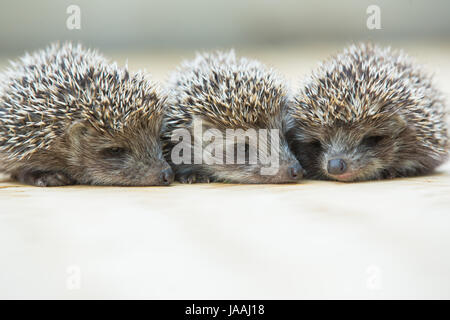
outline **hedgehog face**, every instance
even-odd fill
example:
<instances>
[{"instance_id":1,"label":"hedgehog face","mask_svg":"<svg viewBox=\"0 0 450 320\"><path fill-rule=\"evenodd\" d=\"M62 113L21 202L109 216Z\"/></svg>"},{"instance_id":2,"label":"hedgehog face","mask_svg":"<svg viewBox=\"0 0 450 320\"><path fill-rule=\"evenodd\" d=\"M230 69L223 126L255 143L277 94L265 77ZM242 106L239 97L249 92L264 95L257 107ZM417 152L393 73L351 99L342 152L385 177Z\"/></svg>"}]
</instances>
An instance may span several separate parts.
<instances>
[{"instance_id":1,"label":"hedgehog face","mask_svg":"<svg viewBox=\"0 0 450 320\"><path fill-rule=\"evenodd\" d=\"M97 130L89 124L78 122L69 128L69 162L75 178L81 183L101 185L169 185L173 180L173 172L163 157L160 143L158 126L151 131L147 126L135 126L131 128L126 128L120 132L112 130Z\"/></svg>"},{"instance_id":2,"label":"hedgehog face","mask_svg":"<svg viewBox=\"0 0 450 320\"><path fill-rule=\"evenodd\" d=\"M270 184L295 182L303 177L304 171L297 159L293 155L289 149L286 142L281 141L279 147L273 148L272 144L267 142L267 154L262 155L258 150L258 143L250 141L246 141L246 143L232 143L230 147L234 149L234 162L225 164L216 164L208 165L207 169L217 180L238 183L266 184ZM229 155L226 154L224 162ZM244 151L239 154L239 150Z\"/></svg>"},{"instance_id":3,"label":"hedgehog face","mask_svg":"<svg viewBox=\"0 0 450 320\"><path fill-rule=\"evenodd\" d=\"M247 128L246 130L239 128L226 128L222 126L218 130L211 122L203 121L203 129L207 132L214 132L223 138L222 161L219 163L211 161L214 156L209 150L208 145L210 142L203 140L203 155L204 159L210 158L209 164L205 163L205 171L209 171L211 175L220 181L225 181L237 183L252 183L256 184L267 183L284 183L295 182L303 177L304 171L300 164L290 150L284 136L281 121L275 121L269 126L273 129L259 128Z\"/></svg>"},{"instance_id":4,"label":"hedgehog face","mask_svg":"<svg viewBox=\"0 0 450 320\"><path fill-rule=\"evenodd\" d=\"M342 181L357 181L383 178L389 175L396 167L398 163L406 163L407 159L402 160L405 148L414 147L414 140L407 131L405 122L397 118L378 120L369 119L349 124L337 123L331 126L315 127L297 131L293 140L292 147L302 165L312 178L327 179Z\"/></svg>"}]
</instances>

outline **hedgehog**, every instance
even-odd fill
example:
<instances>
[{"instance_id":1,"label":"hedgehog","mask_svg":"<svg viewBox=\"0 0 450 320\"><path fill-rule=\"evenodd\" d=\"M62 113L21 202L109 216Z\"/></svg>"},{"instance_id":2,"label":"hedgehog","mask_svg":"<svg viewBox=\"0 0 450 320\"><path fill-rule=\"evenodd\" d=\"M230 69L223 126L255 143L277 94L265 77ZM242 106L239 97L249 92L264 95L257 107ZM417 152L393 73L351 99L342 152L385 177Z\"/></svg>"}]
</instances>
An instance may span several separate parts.
<instances>
[{"instance_id":1,"label":"hedgehog","mask_svg":"<svg viewBox=\"0 0 450 320\"><path fill-rule=\"evenodd\" d=\"M253 183L278 183L295 182L303 177L303 169L289 148L285 136L287 128L285 118L288 106L292 99L283 79L278 73L257 61L245 58L237 58L233 50L224 52L199 53L194 60L183 62L171 76L168 82L167 91L168 98L166 104L164 141L166 158L175 170L175 179L183 183L204 182ZM175 147L180 141L173 138L173 134L178 130L188 131L190 139L183 143L192 146L198 141L194 131L197 122L202 132L211 130L225 138L221 148L225 151L217 156L219 161L211 163L188 161L180 163L174 163L173 159ZM205 147L206 141L199 139L200 149L190 149L194 157L200 153L200 159L210 157L214 154ZM272 150L271 156L276 155L277 159L274 170L262 171L268 167L268 153L255 150L263 145L268 150ZM233 131L238 138L228 139L228 130ZM263 133L256 139L251 139L251 133ZM270 131L270 140L264 133Z\"/></svg>"},{"instance_id":2,"label":"hedgehog","mask_svg":"<svg viewBox=\"0 0 450 320\"><path fill-rule=\"evenodd\" d=\"M432 77L419 65L402 51L398 51L371 44L362 43L352 45L324 62L306 79L294 98L294 102L289 109L289 118L292 123L287 134L290 146L310 178L343 181L361 181L421 175L429 173L447 159L449 143L446 119L447 115L446 103L442 93L436 88Z\"/></svg>"},{"instance_id":3,"label":"hedgehog","mask_svg":"<svg viewBox=\"0 0 450 320\"><path fill-rule=\"evenodd\" d=\"M14 63L1 75L0 88L0 170L22 183L38 186L60 186L74 184L109 185L168 185L173 179L173 172L163 155L160 137L161 132L165 97L143 72L131 73L124 67L119 67L94 50L86 49L79 44L51 44L45 49L24 56Z\"/></svg>"}]
</instances>

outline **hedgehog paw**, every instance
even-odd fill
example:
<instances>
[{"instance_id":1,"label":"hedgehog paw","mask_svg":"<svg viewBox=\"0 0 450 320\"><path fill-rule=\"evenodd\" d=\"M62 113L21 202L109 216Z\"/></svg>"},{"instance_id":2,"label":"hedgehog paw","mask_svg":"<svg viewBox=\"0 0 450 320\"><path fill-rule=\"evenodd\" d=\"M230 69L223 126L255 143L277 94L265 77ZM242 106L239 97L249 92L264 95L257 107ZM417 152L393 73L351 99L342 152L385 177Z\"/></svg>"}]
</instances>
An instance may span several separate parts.
<instances>
[{"instance_id":1,"label":"hedgehog paw","mask_svg":"<svg viewBox=\"0 0 450 320\"><path fill-rule=\"evenodd\" d=\"M394 170L384 169L381 175L382 180L383 179L395 179L393 178L397 177L397 175L395 171Z\"/></svg>"},{"instance_id":2,"label":"hedgehog paw","mask_svg":"<svg viewBox=\"0 0 450 320\"><path fill-rule=\"evenodd\" d=\"M196 183L209 183L213 182L213 180L210 176L197 174L196 177Z\"/></svg>"},{"instance_id":3,"label":"hedgehog paw","mask_svg":"<svg viewBox=\"0 0 450 320\"><path fill-rule=\"evenodd\" d=\"M190 173L188 174L179 175L178 177L178 181L181 183L187 184L198 183L210 183L211 181L210 177L206 175L204 175L193 173Z\"/></svg>"},{"instance_id":4,"label":"hedgehog paw","mask_svg":"<svg viewBox=\"0 0 450 320\"><path fill-rule=\"evenodd\" d=\"M18 181L24 183L36 186L44 187L55 186L59 186L70 185L75 184L75 180L74 180L65 174L61 172L43 171L23 171L13 176L15 177Z\"/></svg>"}]
</instances>

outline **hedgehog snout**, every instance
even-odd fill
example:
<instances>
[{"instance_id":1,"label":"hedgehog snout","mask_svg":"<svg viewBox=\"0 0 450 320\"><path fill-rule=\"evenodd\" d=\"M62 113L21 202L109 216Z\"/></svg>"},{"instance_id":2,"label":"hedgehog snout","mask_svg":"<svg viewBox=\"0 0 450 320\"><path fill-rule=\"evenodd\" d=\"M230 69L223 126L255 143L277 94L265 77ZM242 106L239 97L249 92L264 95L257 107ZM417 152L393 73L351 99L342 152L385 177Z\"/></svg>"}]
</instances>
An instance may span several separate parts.
<instances>
[{"instance_id":1,"label":"hedgehog snout","mask_svg":"<svg viewBox=\"0 0 450 320\"><path fill-rule=\"evenodd\" d=\"M298 180L302 178L305 173L304 169L302 167L298 161L291 165L287 168L287 172L289 179L296 180Z\"/></svg>"},{"instance_id":2,"label":"hedgehog snout","mask_svg":"<svg viewBox=\"0 0 450 320\"><path fill-rule=\"evenodd\" d=\"M161 172L159 179L161 185L168 185L172 183L174 179L174 173L173 171L170 167L165 169Z\"/></svg>"},{"instance_id":3,"label":"hedgehog snout","mask_svg":"<svg viewBox=\"0 0 450 320\"><path fill-rule=\"evenodd\" d=\"M337 158L339 159L332 159L328 161L327 168L328 173L334 175L338 175L343 174L347 171L348 167L348 166L347 162L343 159Z\"/></svg>"}]
</instances>

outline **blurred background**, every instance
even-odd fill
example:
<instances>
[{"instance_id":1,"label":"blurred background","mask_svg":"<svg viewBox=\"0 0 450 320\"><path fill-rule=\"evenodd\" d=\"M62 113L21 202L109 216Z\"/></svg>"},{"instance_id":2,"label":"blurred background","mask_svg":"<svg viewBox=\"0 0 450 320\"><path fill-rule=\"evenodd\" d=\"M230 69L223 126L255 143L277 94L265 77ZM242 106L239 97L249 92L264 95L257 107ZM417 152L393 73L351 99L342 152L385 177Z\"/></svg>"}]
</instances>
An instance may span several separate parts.
<instances>
[{"instance_id":1,"label":"blurred background","mask_svg":"<svg viewBox=\"0 0 450 320\"><path fill-rule=\"evenodd\" d=\"M449 52L450 21L448 17L450 2L443 0L432 1L416 0L383 1L371 0L316 1L276 0L237 0L219 1L197 0L186 1L178 0L153 0L149 1L65 0L52 1L2 0L0 6L0 66L5 65L6 61L24 52L44 47L50 42L69 40L83 43L87 46L98 48L114 59L122 63L128 61L130 68L145 68L158 79L164 79L168 72L184 58L191 58L196 51L215 49L235 48L238 53L251 55L280 69L293 79L313 68L318 61L351 42L367 40L408 49L426 64L435 53Z\"/></svg>"},{"instance_id":2,"label":"blurred background","mask_svg":"<svg viewBox=\"0 0 450 320\"><path fill-rule=\"evenodd\" d=\"M44 46L51 41L60 40L78 40L101 49L120 50L167 49L207 49L219 47L288 46L305 46L311 43L365 40L387 41L426 40L449 41L450 23L448 17L450 10L450 2L445 0L429 1L418 0L378 1L345 0L341 1L324 0L320 1L274 0L233 0L223 1L193 0L189 1L159 0L144 1L134 0L122 1L94 0L62 0L54 1L2 0L0 14L0 41L3 54L18 54L24 51ZM66 9L72 5L79 6L81 13L81 29L68 29L66 23L69 16ZM374 5L380 7L381 29L369 29L367 25L368 15L367 8Z\"/></svg>"}]
</instances>

